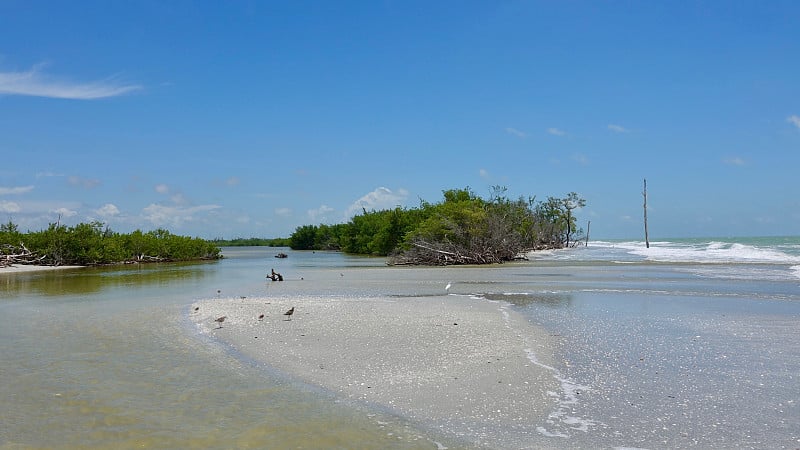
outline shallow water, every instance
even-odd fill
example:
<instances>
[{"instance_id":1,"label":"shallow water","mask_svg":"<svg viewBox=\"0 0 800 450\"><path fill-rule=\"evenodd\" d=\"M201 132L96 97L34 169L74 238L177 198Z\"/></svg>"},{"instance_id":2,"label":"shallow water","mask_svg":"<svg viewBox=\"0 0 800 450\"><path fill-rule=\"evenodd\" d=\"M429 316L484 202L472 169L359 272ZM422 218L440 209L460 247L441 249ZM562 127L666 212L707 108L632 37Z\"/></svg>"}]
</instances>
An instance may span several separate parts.
<instances>
[{"instance_id":1,"label":"shallow water","mask_svg":"<svg viewBox=\"0 0 800 450\"><path fill-rule=\"evenodd\" d=\"M232 253L234 257L217 263L90 269L0 275L0 311L6 323L0 330L0 380L0 424L0 448L361 448L435 448L438 444L457 449L459 445L387 413L366 410L236 358L222 347L199 336L186 318L188 305L197 297L266 294L271 286L264 281L265 251Z\"/></svg>"},{"instance_id":2,"label":"shallow water","mask_svg":"<svg viewBox=\"0 0 800 450\"><path fill-rule=\"evenodd\" d=\"M335 253L290 252L286 260L271 257L279 250L261 248L225 249L227 259L213 263L152 265L0 275L0 310L5 324L0 329L0 404L0 447L291 448L474 448L476 440L459 441L431 424L412 423L387 411L373 411L244 360L198 334L186 319L188 305L197 298L252 296L440 296L447 282L452 282L451 294L480 296L509 302L560 340L551 374L561 382L562 392L553 393L553 410L548 420L532 425L542 437L518 446L536 448L800 448L800 278L793 277L793 260L739 264L650 261L619 247L553 254L527 262L488 267L444 268L386 268L383 259L349 257ZM286 277L283 283L263 279L272 267Z\"/></svg>"}]
</instances>

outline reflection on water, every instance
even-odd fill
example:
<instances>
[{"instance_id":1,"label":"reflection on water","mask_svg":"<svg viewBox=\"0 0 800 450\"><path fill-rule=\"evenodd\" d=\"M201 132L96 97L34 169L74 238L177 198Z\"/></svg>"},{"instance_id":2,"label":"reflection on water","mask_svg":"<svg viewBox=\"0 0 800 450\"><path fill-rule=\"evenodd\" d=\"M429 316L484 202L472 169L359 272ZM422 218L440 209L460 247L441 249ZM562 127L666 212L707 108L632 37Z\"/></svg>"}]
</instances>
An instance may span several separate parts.
<instances>
[{"instance_id":1,"label":"reflection on water","mask_svg":"<svg viewBox=\"0 0 800 450\"><path fill-rule=\"evenodd\" d=\"M197 335L184 314L192 300L220 291L222 296L244 293L264 295L283 286L295 290L290 281L280 286L265 282L263 275L275 261L261 257L207 263L124 266L0 275L0 313L5 323L0 329L0 425L0 448L321 448L410 449L435 447L434 441L455 449L460 446L418 429L400 418L364 409L239 360L219 346ZM297 266L278 261L285 272L295 274Z\"/></svg>"},{"instance_id":2,"label":"reflection on water","mask_svg":"<svg viewBox=\"0 0 800 450\"><path fill-rule=\"evenodd\" d=\"M0 274L0 291L3 297L9 298L20 295L35 296L92 295L108 290L125 287L134 289L144 287L161 286L177 283L196 283L208 274L209 270L216 262L201 262L199 263L160 263L66 269Z\"/></svg>"},{"instance_id":3,"label":"reflection on water","mask_svg":"<svg viewBox=\"0 0 800 450\"><path fill-rule=\"evenodd\" d=\"M502 293L498 294L494 293L485 294L484 297L490 300L503 301L507 302L519 307L523 307L535 304L552 307L565 307L569 306L572 300L572 295L565 293L553 293L541 292L539 293Z\"/></svg>"}]
</instances>

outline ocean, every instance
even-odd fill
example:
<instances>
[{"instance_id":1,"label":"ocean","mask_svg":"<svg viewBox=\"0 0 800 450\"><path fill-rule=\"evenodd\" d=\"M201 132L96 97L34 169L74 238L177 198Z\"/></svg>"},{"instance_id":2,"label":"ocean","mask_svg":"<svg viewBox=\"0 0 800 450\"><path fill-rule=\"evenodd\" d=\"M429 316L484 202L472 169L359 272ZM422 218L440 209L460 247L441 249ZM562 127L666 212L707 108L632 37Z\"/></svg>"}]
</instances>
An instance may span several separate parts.
<instances>
[{"instance_id":1,"label":"ocean","mask_svg":"<svg viewBox=\"0 0 800 450\"><path fill-rule=\"evenodd\" d=\"M216 262L113 267L27 273L0 273L0 356L5 363L0 367L0 448L473 448L479 445L509 449L502 430L472 441L384 410L352 403L237 355L224 345L198 333L188 319L190 304L197 299L255 296L293 297L301 303L304 296L383 296L394 299L440 295L467 296L505 302L557 338L553 365L544 365L562 388L549 394L553 405L548 417L529 426L536 438L512 444L512 448L800 448L800 237L781 238L679 239L652 241L649 249L640 241L594 241L574 249L532 253L529 260L494 266L430 268L387 267L383 258L354 257L331 252L305 252L255 247L222 249L226 259ZM273 268L287 279L276 283L263 278ZM281 250L290 257L273 258Z\"/></svg>"}]
</instances>

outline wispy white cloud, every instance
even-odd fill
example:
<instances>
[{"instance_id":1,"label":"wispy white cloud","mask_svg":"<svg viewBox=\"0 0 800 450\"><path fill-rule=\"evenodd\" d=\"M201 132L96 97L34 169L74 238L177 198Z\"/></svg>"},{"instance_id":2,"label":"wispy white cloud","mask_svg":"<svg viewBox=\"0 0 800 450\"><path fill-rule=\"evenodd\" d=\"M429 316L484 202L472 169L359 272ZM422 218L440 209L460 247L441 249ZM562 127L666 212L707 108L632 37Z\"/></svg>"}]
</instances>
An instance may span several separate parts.
<instances>
[{"instance_id":1,"label":"wispy white cloud","mask_svg":"<svg viewBox=\"0 0 800 450\"><path fill-rule=\"evenodd\" d=\"M61 177L66 175L62 174L61 174L48 171L43 171L45 172L40 172L36 173L35 177L38 179L38 178L57 177Z\"/></svg>"},{"instance_id":2,"label":"wispy white cloud","mask_svg":"<svg viewBox=\"0 0 800 450\"><path fill-rule=\"evenodd\" d=\"M626 128L622 126L613 124L609 124L608 127L609 130L618 133L628 133L631 131Z\"/></svg>"},{"instance_id":3,"label":"wispy white cloud","mask_svg":"<svg viewBox=\"0 0 800 450\"><path fill-rule=\"evenodd\" d=\"M32 191L35 187L31 185L30 186L10 187L0 187L0 195L14 195L23 194Z\"/></svg>"},{"instance_id":4,"label":"wispy white cloud","mask_svg":"<svg viewBox=\"0 0 800 450\"><path fill-rule=\"evenodd\" d=\"M191 222L197 220L196 215L216 210L222 207L218 205L202 205L187 207L176 205L172 206L156 204L151 204L143 209L143 215L146 220L156 226L170 226L178 228L183 224L187 222Z\"/></svg>"},{"instance_id":5,"label":"wispy white cloud","mask_svg":"<svg viewBox=\"0 0 800 450\"><path fill-rule=\"evenodd\" d=\"M564 131L557 128L548 128L547 131L549 134L557 136L565 136L567 133Z\"/></svg>"},{"instance_id":6,"label":"wispy white cloud","mask_svg":"<svg viewBox=\"0 0 800 450\"><path fill-rule=\"evenodd\" d=\"M0 201L0 212L7 213L16 213L21 211L21 207L17 203L8 201Z\"/></svg>"},{"instance_id":7,"label":"wispy white cloud","mask_svg":"<svg viewBox=\"0 0 800 450\"><path fill-rule=\"evenodd\" d=\"M524 132L511 127L507 127L505 130L507 133L518 137L521 138L526 138L528 134Z\"/></svg>"},{"instance_id":8,"label":"wispy white cloud","mask_svg":"<svg viewBox=\"0 0 800 450\"><path fill-rule=\"evenodd\" d=\"M162 194L166 194L170 191L169 187L165 184L159 184L154 187L154 190L158 193Z\"/></svg>"},{"instance_id":9,"label":"wispy white cloud","mask_svg":"<svg viewBox=\"0 0 800 450\"><path fill-rule=\"evenodd\" d=\"M283 208L277 208L274 210L275 214L281 217L290 217L291 215L291 209L286 207L281 207Z\"/></svg>"},{"instance_id":10,"label":"wispy white cloud","mask_svg":"<svg viewBox=\"0 0 800 450\"><path fill-rule=\"evenodd\" d=\"M321 205L319 208L307 211L307 214L310 219L315 222L327 222L327 214L328 214L334 211L334 209L326 205Z\"/></svg>"},{"instance_id":11,"label":"wispy white cloud","mask_svg":"<svg viewBox=\"0 0 800 450\"><path fill-rule=\"evenodd\" d=\"M50 98L90 100L118 96L141 89L141 86L132 84L122 84L111 78L99 81L87 82L73 82L55 79L41 73L42 63L27 71L19 72L0 72L0 94L46 97Z\"/></svg>"},{"instance_id":12,"label":"wispy white cloud","mask_svg":"<svg viewBox=\"0 0 800 450\"><path fill-rule=\"evenodd\" d=\"M385 187L380 187L361 197L348 207L345 213L346 218L350 218L362 211L364 209L368 211L375 210L391 209L404 203L408 196L408 192L404 189L399 189L396 193Z\"/></svg>"},{"instance_id":13,"label":"wispy white cloud","mask_svg":"<svg viewBox=\"0 0 800 450\"><path fill-rule=\"evenodd\" d=\"M792 124L799 129L800 129L800 116L794 115L792 115L787 118L787 122L791 123Z\"/></svg>"},{"instance_id":14,"label":"wispy white cloud","mask_svg":"<svg viewBox=\"0 0 800 450\"><path fill-rule=\"evenodd\" d=\"M723 159L724 163L729 165L742 166L746 165L746 162L741 158L737 156L733 156L735 157L730 157Z\"/></svg>"},{"instance_id":15,"label":"wispy white cloud","mask_svg":"<svg viewBox=\"0 0 800 450\"><path fill-rule=\"evenodd\" d=\"M174 202L177 205L187 205L191 203L185 196L183 193L178 192L170 196L170 200Z\"/></svg>"},{"instance_id":16,"label":"wispy white cloud","mask_svg":"<svg viewBox=\"0 0 800 450\"><path fill-rule=\"evenodd\" d=\"M77 176L68 176L67 181L71 186L80 187L86 189L91 189L100 185L102 181L95 179L87 179Z\"/></svg>"},{"instance_id":17,"label":"wispy white cloud","mask_svg":"<svg viewBox=\"0 0 800 450\"><path fill-rule=\"evenodd\" d=\"M229 186L235 186L239 184L240 184L240 179L237 177L233 176L233 177L228 178L225 183Z\"/></svg>"},{"instance_id":18,"label":"wispy white cloud","mask_svg":"<svg viewBox=\"0 0 800 450\"><path fill-rule=\"evenodd\" d=\"M490 176L489 172L485 169L484 170L483 168L479 170L479 176L484 179L489 179L490 177Z\"/></svg>"},{"instance_id":19,"label":"wispy white cloud","mask_svg":"<svg viewBox=\"0 0 800 450\"><path fill-rule=\"evenodd\" d=\"M75 216L79 213L78 212L74 210L65 207L61 207L51 210L50 212L58 215L62 217L63 218L67 218Z\"/></svg>"},{"instance_id":20,"label":"wispy white cloud","mask_svg":"<svg viewBox=\"0 0 800 450\"><path fill-rule=\"evenodd\" d=\"M587 156L583 154L578 153L573 155L572 155L571 159L579 164L584 165L588 165L590 161L589 160Z\"/></svg>"}]
</instances>

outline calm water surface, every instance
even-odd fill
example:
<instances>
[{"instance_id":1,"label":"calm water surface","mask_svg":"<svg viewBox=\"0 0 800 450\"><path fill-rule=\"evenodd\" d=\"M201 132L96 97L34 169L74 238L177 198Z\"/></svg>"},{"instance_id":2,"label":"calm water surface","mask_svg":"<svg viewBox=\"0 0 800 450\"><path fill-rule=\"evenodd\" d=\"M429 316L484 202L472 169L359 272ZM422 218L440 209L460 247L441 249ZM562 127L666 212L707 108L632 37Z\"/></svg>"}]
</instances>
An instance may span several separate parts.
<instances>
[{"instance_id":1,"label":"calm water surface","mask_svg":"<svg viewBox=\"0 0 800 450\"><path fill-rule=\"evenodd\" d=\"M774 244L700 242L666 243L645 254L637 243L604 243L581 250L550 254L523 263L477 268L386 268L383 259L355 258L333 253L289 252L289 259L274 259L278 250L262 248L225 249L226 259L218 262L7 274L0 273L0 311L5 323L0 329L0 403L0 448L467 448L476 446L436 431L436 424L410 423L400 417L341 401L333 395L237 357L221 345L197 334L187 319L189 303L200 298L251 296L412 296L441 295L445 282L453 282L452 295L468 294L508 302L560 339L553 375L563 384L548 421L530 426L540 430L538 441L519 443L518 448L799 448L800 436L800 245L793 241ZM287 279L279 284L263 278L272 267Z\"/></svg>"},{"instance_id":2,"label":"calm water surface","mask_svg":"<svg viewBox=\"0 0 800 450\"><path fill-rule=\"evenodd\" d=\"M302 266L306 273L335 265L338 273L352 264L374 266L384 262L360 258L353 261L336 254L308 254L309 262L295 254L291 261L275 260L267 249L231 250L225 252L232 257L216 263L155 265L136 267L72 270L0 275L0 309L5 323L0 329L0 380L0 447L5 448L388 448L435 448L437 444L457 449L458 445L416 428L398 418L340 402L331 396L235 358L221 347L198 336L186 318L188 303L198 298L269 294L272 282L264 281L268 263L287 274Z\"/></svg>"}]
</instances>

